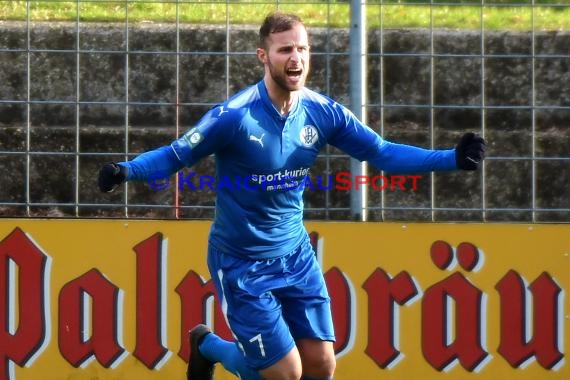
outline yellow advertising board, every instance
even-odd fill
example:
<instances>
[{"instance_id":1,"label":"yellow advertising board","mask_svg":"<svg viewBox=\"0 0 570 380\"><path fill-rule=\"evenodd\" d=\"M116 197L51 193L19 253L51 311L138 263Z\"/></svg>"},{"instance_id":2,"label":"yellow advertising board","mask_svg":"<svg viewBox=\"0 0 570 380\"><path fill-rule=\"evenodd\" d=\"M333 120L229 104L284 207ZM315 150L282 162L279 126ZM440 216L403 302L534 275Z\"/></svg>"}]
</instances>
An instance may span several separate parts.
<instances>
[{"instance_id":1,"label":"yellow advertising board","mask_svg":"<svg viewBox=\"0 0 570 380\"><path fill-rule=\"evenodd\" d=\"M569 306L565 291L570 288L570 225L338 223L330 222L306 222L320 260L331 295L336 333L337 380L368 379L570 379L570 371L565 359L569 340ZM113 379L184 379L188 354L187 330L197 323L208 323L223 337L231 336L214 298L213 287L205 264L209 221L61 220L0 219L0 380ZM218 365L215 380L235 378Z\"/></svg>"}]
</instances>

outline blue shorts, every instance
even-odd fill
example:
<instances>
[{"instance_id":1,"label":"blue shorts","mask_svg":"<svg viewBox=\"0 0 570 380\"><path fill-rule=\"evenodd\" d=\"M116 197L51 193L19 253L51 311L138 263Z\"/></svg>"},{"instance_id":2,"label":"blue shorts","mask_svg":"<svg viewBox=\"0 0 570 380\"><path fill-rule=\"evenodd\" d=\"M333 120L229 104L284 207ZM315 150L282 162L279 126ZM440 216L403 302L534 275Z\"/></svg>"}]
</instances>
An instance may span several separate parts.
<instances>
[{"instance_id":1,"label":"blue shorts","mask_svg":"<svg viewBox=\"0 0 570 380\"><path fill-rule=\"evenodd\" d=\"M208 264L225 316L249 366L258 370L266 368L276 363L293 349L296 340L304 338L313 338L329 341L335 340L329 297L325 282L314 252L307 238L296 250L282 257L264 260L249 260L222 253L210 244L208 255Z\"/></svg>"}]
</instances>

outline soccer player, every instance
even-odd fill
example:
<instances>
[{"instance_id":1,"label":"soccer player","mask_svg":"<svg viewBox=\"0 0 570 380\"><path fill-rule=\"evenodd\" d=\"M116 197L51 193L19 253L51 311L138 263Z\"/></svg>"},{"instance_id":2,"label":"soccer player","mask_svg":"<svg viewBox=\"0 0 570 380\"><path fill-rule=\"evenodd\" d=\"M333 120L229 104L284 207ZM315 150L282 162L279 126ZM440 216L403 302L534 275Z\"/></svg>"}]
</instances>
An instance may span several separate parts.
<instances>
[{"instance_id":1,"label":"soccer player","mask_svg":"<svg viewBox=\"0 0 570 380\"><path fill-rule=\"evenodd\" d=\"M242 379L291 380L332 380L336 364L333 343L335 338L327 288L303 223L303 181L322 148L328 143L362 161L367 161L379 169L395 173L415 173L435 171L476 170L484 157L485 141L474 133L466 133L453 149L433 150L389 142L358 120L348 109L327 97L307 89L304 85L309 71L310 49L307 31L301 19L295 15L277 12L267 16L260 28L257 57L264 66L264 79L209 110L195 126L170 144L141 154L131 161L105 164L99 172L99 188L106 193L126 181L144 180L151 174L157 172L174 173L184 167L191 167L204 157L215 154L217 177L230 182L217 188L216 212L209 236L208 265L223 310L236 342L224 341L204 325L197 325L190 333L191 351L187 375L190 380L212 380L215 363L219 363Z\"/></svg>"}]
</instances>

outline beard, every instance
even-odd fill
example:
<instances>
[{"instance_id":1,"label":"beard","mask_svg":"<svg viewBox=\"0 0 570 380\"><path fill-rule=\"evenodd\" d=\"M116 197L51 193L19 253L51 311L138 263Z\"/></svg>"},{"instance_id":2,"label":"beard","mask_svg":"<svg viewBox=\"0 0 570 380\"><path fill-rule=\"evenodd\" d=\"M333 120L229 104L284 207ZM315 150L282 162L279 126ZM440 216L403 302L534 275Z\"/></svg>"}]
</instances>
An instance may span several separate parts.
<instances>
[{"instance_id":1,"label":"beard","mask_svg":"<svg viewBox=\"0 0 570 380\"><path fill-rule=\"evenodd\" d=\"M302 89L304 86L306 78L306 68L303 68L303 72L300 77L298 82L292 83L288 81L287 74L282 71L277 70L270 60L268 60L268 66L271 78L279 87L285 91L290 92L296 91Z\"/></svg>"}]
</instances>

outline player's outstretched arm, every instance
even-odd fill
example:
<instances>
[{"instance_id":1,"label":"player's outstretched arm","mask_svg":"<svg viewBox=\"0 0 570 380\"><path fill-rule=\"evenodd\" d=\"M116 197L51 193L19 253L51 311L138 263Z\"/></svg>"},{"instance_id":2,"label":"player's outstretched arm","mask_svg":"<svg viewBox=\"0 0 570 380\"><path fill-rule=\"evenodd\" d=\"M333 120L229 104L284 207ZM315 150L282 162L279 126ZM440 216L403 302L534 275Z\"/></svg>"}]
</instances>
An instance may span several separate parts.
<instances>
[{"instance_id":1,"label":"player's outstretched arm","mask_svg":"<svg viewBox=\"0 0 570 380\"><path fill-rule=\"evenodd\" d=\"M455 151L455 156L458 169L467 170L476 170L484 158L486 149L486 142L482 137L474 133L470 132L463 135L457 145Z\"/></svg>"},{"instance_id":2,"label":"player's outstretched arm","mask_svg":"<svg viewBox=\"0 0 570 380\"><path fill-rule=\"evenodd\" d=\"M486 146L484 139L473 133L466 133L461 138L455 147L450 149L427 149L410 145L394 143L383 140L377 152L366 159L379 169L394 173L421 173L435 171L470 170L476 170L484 158Z\"/></svg>"},{"instance_id":3,"label":"player's outstretched arm","mask_svg":"<svg viewBox=\"0 0 570 380\"><path fill-rule=\"evenodd\" d=\"M181 162L171 146L164 146L154 150L148 151L141 154L132 160L118 163L108 163L102 166L99 172L98 181L99 188L103 192L110 192L114 190L125 181L136 181L145 180L151 175L159 172L164 175L171 175L184 167L184 163Z\"/></svg>"}]
</instances>

